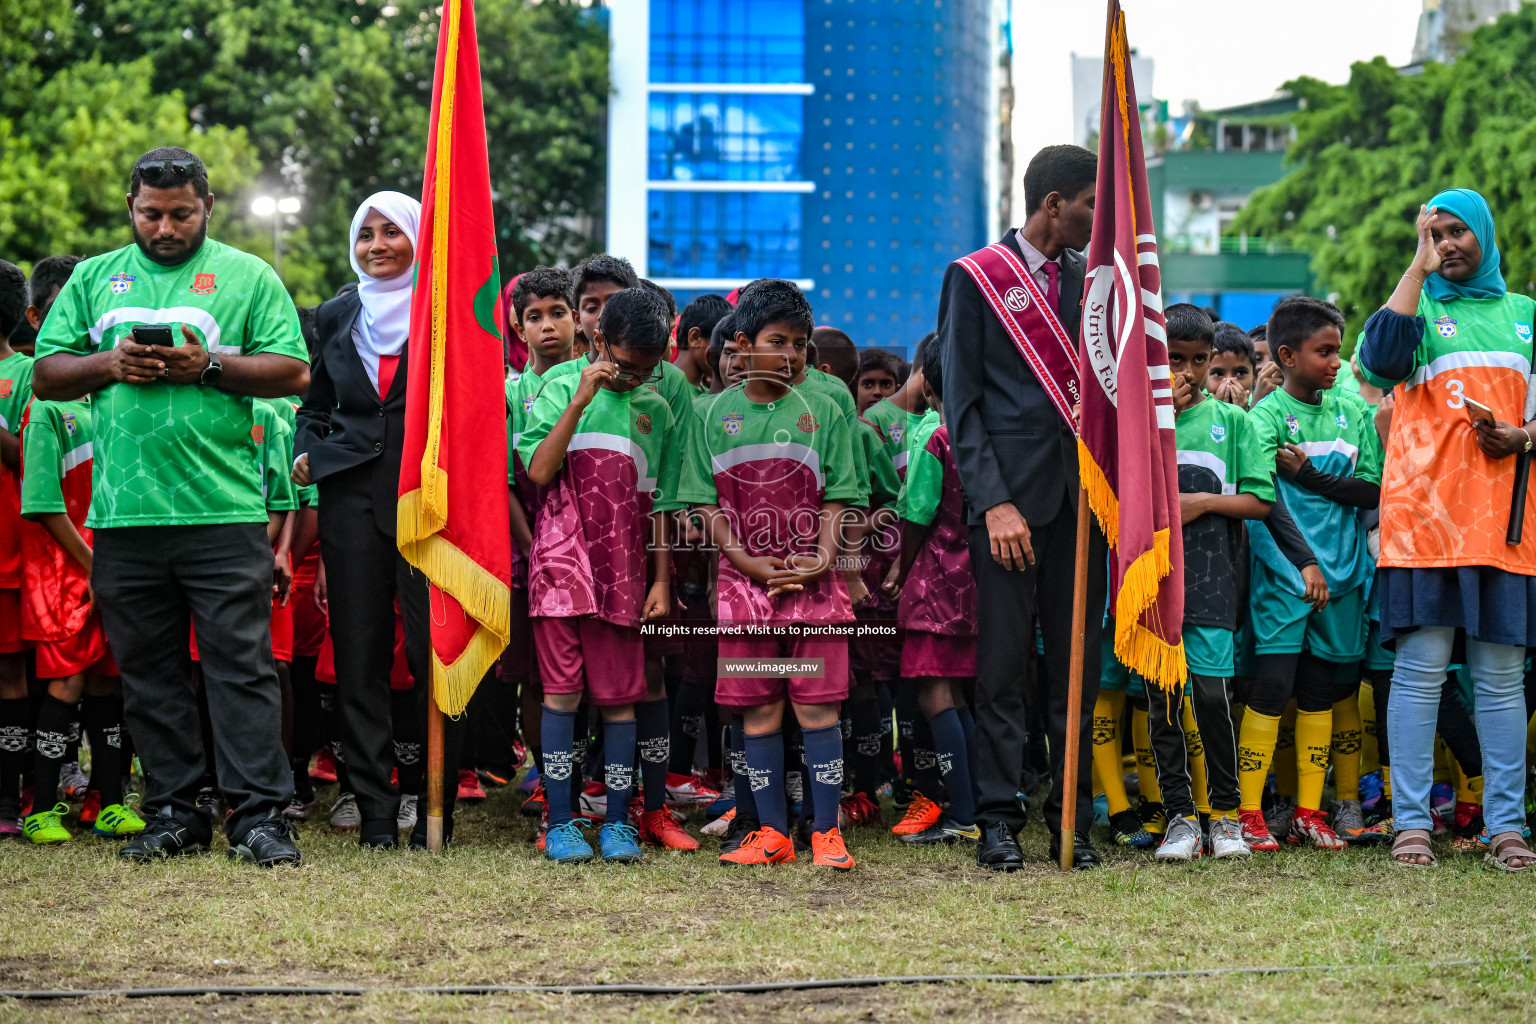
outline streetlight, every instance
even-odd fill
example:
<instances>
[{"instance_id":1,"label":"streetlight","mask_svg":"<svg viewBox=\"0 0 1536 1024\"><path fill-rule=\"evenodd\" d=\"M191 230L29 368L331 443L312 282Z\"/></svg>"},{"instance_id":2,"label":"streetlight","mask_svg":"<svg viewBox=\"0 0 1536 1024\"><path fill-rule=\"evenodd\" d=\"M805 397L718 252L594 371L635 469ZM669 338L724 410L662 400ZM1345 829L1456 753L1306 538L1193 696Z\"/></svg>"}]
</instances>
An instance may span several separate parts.
<instances>
[{"instance_id":1,"label":"streetlight","mask_svg":"<svg viewBox=\"0 0 1536 1024\"><path fill-rule=\"evenodd\" d=\"M302 207L298 197L287 197L275 198L268 196L261 196L252 200L251 213L258 217L272 217L274 249L274 271L281 277L281 227L282 219L279 215L290 215L298 213Z\"/></svg>"}]
</instances>

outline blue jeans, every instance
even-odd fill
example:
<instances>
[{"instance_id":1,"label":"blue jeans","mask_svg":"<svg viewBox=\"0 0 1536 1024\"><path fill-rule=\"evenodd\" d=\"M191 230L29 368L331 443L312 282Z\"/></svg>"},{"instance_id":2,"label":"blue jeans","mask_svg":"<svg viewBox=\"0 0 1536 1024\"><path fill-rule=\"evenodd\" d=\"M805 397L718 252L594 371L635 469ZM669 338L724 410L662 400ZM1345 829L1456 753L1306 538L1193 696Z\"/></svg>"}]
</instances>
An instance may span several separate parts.
<instances>
[{"instance_id":1,"label":"blue jeans","mask_svg":"<svg viewBox=\"0 0 1536 1024\"><path fill-rule=\"evenodd\" d=\"M1387 712L1396 829L1431 829L1430 792L1433 782L1433 750L1441 691L1451 656L1455 629L1448 627L1422 627L1397 640L1397 655ZM1523 692L1525 648L1517 646L1492 644L1467 638L1467 658L1474 689L1474 715L1483 757L1484 789L1484 818L1490 836L1524 829L1524 811L1526 711Z\"/></svg>"}]
</instances>

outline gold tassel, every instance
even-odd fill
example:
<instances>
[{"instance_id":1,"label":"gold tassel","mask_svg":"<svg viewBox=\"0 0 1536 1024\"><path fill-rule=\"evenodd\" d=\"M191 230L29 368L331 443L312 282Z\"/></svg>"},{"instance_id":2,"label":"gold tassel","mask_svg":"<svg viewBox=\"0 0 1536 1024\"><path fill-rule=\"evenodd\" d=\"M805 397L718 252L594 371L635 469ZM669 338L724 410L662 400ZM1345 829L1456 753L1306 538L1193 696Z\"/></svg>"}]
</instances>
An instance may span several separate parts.
<instances>
[{"instance_id":1,"label":"gold tassel","mask_svg":"<svg viewBox=\"0 0 1536 1024\"><path fill-rule=\"evenodd\" d=\"M1109 546L1112 551L1118 550L1118 500L1102 469L1098 465L1083 441L1079 438L1078 445L1080 479L1092 509Z\"/></svg>"}]
</instances>

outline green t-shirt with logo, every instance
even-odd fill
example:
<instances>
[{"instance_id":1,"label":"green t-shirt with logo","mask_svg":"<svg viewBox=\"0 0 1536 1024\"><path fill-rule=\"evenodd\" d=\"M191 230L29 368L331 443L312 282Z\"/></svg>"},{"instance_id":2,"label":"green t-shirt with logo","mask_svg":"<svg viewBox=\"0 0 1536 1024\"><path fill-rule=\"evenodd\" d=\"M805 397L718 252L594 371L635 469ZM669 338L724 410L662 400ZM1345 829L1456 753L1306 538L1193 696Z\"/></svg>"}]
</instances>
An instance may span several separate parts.
<instances>
[{"instance_id":1,"label":"green t-shirt with logo","mask_svg":"<svg viewBox=\"0 0 1536 1024\"><path fill-rule=\"evenodd\" d=\"M90 528L266 522L261 462L254 433L257 400L198 384L185 385L113 383L92 396L96 435ZM183 344L181 326L186 325L200 342L223 355L271 353L308 362L295 307L271 267L258 258L209 239L188 262L171 267L155 264L133 245L81 262L61 291L39 335L36 352L39 359L58 353L86 355L109 350L130 337L135 325L171 325L173 344Z\"/></svg>"},{"instance_id":2,"label":"green t-shirt with logo","mask_svg":"<svg viewBox=\"0 0 1536 1024\"><path fill-rule=\"evenodd\" d=\"M13 434L19 434L22 415L32 396L33 359L21 353L14 353L0 362L0 429L4 429Z\"/></svg>"},{"instance_id":3,"label":"green t-shirt with logo","mask_svg":"<svg viewBox=\"0 0 1536 1024\"><path fill-rule=\"evenodd\" d=\"M294 443L293 431L273 404L265 400L257 400L254 435L263 472L262 492L267 512L284 512L295 511L299 508L298 491L291 478L292 454Z\"/></svg>"}]
</instances>

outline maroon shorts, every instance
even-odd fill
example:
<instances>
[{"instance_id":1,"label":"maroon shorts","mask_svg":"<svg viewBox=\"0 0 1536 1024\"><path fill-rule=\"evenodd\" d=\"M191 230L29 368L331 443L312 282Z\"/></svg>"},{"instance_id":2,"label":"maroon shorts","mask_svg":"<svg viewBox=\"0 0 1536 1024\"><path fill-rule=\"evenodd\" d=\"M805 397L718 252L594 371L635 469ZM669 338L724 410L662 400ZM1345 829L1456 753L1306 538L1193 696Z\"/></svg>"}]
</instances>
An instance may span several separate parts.
<instances>
[{"instance_id":1,"label":"maroon shorts","mask_svg":"<svg viewBox=\"0 0 1536 1024\"><path fill-rule=\"evenodd\" d=\"M844 640L809 639L794 640L722 638L719 643L719 658L771 658L824 659L822 677L739 677L721 674L716 685L716 702L723 705L747 707L767 705L787 698L794 703L808 705L840 703L847 697L849 690L848 642Z\"/></svg>"},{"instance_id":2,"label":"maroon shorts","mask_svg":"<svg viewBox=\"0 0 1536 1024\"><path fill-rule=\"evenodd\" d=\"M585 692L590 703L599 706L623 706L641 701L646 694L645 661L646 646L628 627L615 625L589 615L573 617L535 617L531 619L535 650L544 692L558 694Z\"/></svg>"},{"instance_id":3,"label":"maroon shorts","mask_svg":"<svg viewBox=\"0 0 1536 1024\"><path fill-rule=\"evenodd\" d=\"M901 678L970 678L976 675L976 638L914 631L909 631L902 645L901 664Z\"/></svg>"},{"instance_id":4,"label":"maroon shorts","mask_svg":"<svg viewBox=\"0 0 1536 1024\"><path fill-rule=\"evenodd\" d=\"M32 642L21 638L21 605L19 588L0 588L0 654L20 653L33 647Z\"/></svg>"},{"instance_id":5,"label":"maroon shorts","mask_svg":"<svg viewBox=\"0 0 1536 1024\"><path fill-rule=\"evenodd\" d=\"M107 676L120 675L119 670L109 651L107 640L98 615L92 614L84 628L72 637L58 641L35 641L37 677L42 680L64 679L80 673Z\"/></svg>"}]
</instances>

